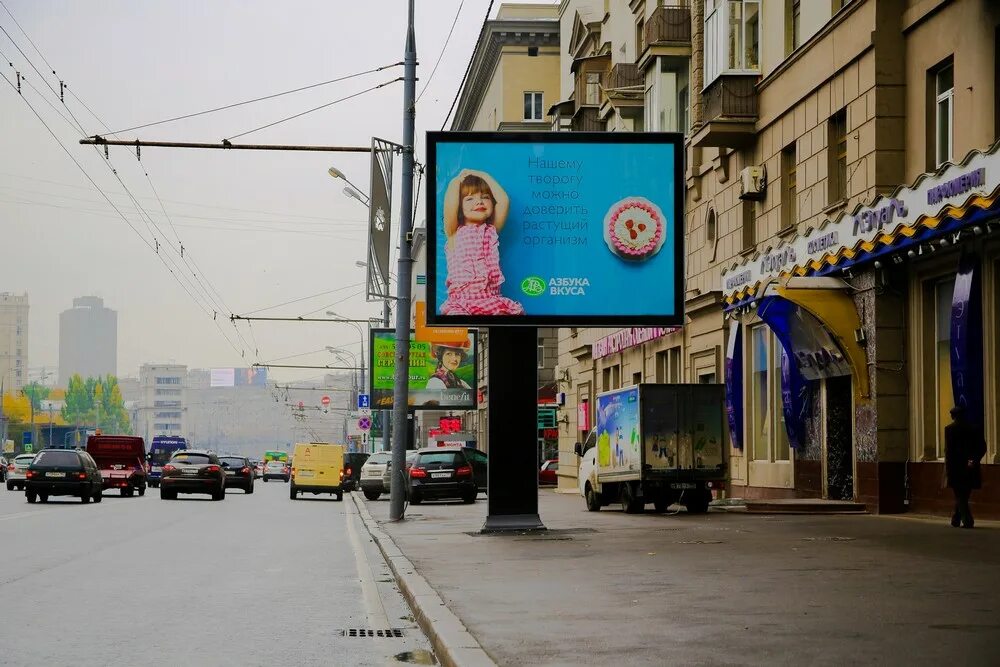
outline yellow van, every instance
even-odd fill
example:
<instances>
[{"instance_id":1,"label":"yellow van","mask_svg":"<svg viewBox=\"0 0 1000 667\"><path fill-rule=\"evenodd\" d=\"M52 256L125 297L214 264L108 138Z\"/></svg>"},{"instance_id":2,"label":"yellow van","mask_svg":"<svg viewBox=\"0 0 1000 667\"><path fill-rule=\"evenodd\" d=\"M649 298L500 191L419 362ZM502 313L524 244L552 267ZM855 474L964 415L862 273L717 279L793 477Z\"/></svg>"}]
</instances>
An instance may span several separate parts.
<instances>
[{"instance_id":1,"label":"yellow van","mask_svg":"<svg viewBox=\"0 0 1000 667\"><path fill-rule=\"evenodd\" d=\"M290 499L295 500L300 492L304 493L309 492L315 494L324 493L335 494L337 501L342 500L344 475L344 445L327 443L297 443L294 449L290 485Z\"/></svg>"}]
</instances>

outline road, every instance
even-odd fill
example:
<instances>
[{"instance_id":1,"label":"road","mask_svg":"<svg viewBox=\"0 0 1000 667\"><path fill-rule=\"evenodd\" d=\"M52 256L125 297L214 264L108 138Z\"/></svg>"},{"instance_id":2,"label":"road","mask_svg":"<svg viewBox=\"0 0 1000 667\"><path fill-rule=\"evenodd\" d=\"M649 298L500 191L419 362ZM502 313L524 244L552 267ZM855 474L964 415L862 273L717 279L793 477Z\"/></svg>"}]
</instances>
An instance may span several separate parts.
<instances>
[{"instance_id":1,"label":"road","mask_svg":"<svg viewBox=\"0 0 1000 667\"><path fill-rule=\"evenodd\" d=\"M47 504L27 505L23 492L0 490L0 665L396 665L396 655L429 650L378 549L372 543L349 496L339 503L324 495L291 502L286 484L259 480L252 496L233 489L221 503L196 494L164 502L153 489L145 497L123 498L108 493L101 504L81 504L78 499L53 499ZM403 638L360 638L343 636L343 630L402 628Z\"/></svg>"}]
</instances>

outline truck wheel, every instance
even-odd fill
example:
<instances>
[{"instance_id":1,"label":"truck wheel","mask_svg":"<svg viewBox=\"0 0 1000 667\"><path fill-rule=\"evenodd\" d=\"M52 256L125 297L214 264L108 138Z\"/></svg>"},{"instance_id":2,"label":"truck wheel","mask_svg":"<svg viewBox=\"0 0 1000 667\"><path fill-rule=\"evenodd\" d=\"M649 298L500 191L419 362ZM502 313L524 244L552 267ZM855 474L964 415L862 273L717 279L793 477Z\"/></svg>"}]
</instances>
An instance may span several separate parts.
<instances>
[{"instance_id":1,"label":"truck wheel","mask_svg":"<svg viewBox=\"0 0 1000 667\"><path fill-rule=\"evenodd\" d=\"M380 492L372 490L364 490L363 493L366 499L373 501L378 500L381 494Z\"/></svg>"},{"instance_id":2,"label":"truck wheel","mask_svg":"<svg viewBox=\"0 0 1000 667\"><path fill-rule=\"evenodd\" d=\"M602 505L600 494L593 490L592 486L587 482L585 490L585 498L588 511L595 512L599 511Z\"/></svg>"},{"instance_id":3,"label":"truck wheel","mask_svg":"<svg viewBox=\"0 0 1000 667\"><path fill-rule=\"evenodd\" d=\"M711 493L703 489L699 489L692 493L691 497L686 499L684 503L688 513L695 514L707 513L711 497Z\"/></svg>"},{"instance_id":4,"label":"truck wheel","mask_svg":"<svg viewBox=\"0 0 1000 667\"><path fill-rule=\"evenodd\" d=\"M624 482L621 488L621 502L624 513L639 513L643 511L645 504L643 500L637 497L636 492L636 486L634 483Z\"/></svg>"},{"instance_id":5,"label":"truck wheel","mask_svg":"<svg viewBox=\"0 0 1000 667\"><path fill-rule=\"evenodd\" d=\"M336 495L336 500L338 501L342 501L343 499L343 492L338 492Z\"/></svg>"},{"instance_id":6,"label":"truck wheel","mask_svg":"<svg viewBox=\"0 0 1000 667\"><path fill-rule=\"evenodd\" d=\"M293 484L291 487L290 485L290 499L292 500L296 500L297 498L297 491Z\"/></svg>"},{"instance_id":7,"label":"truck wheel","mask_svg":"<svg viewBox=\"0 0 1000 667\"><path fill-rule=\"evenodd\" d=\"M267 483L269 481L268 477L265 476L264 478L264 482Z\"/></svg>"},{"instance_id":8,"label":"truck wheel","mask_svg":"<svg viewBox=\"0 0 1000 667\"><path fill-rule=\"evenodd\" d=\"M669 499L664 496L660 496L662 497L657 497L654 501L654 508L657 513L665 513L668 509L670 505Z\"/></svg>"}]
</instances>

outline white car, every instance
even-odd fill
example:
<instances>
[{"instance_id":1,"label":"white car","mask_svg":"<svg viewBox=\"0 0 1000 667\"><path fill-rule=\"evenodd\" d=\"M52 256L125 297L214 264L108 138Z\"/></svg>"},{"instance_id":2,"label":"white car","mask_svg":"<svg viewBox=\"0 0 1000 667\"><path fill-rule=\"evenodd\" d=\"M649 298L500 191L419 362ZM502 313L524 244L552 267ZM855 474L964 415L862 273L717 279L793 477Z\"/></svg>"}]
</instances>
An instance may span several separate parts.
<instances>
[{"instance_id":1,"label":"white car","mask_svg":"<svg viewBox=\"0 0 1000 667\"><path fill-rule=\"evenodd\" d=\"M35 454L22 454L15 457L12 462L8 465L6 481L6 487L8 491L16 489L23 490L26 485L26 471L35 457Z\"/></svg>"},{"instance_id":2,"label":"white car","mask_svg":"<svg viewBox=\"0 0 1000 667\"><path fill-rule=\"evenodd\" d=\"M367 499L372 500L377 500L386 490L383 484L383 476L391 459L391 452L384 451L373 453L361 467L360 484L361 489Z\"/></svg>"}]
</instances>

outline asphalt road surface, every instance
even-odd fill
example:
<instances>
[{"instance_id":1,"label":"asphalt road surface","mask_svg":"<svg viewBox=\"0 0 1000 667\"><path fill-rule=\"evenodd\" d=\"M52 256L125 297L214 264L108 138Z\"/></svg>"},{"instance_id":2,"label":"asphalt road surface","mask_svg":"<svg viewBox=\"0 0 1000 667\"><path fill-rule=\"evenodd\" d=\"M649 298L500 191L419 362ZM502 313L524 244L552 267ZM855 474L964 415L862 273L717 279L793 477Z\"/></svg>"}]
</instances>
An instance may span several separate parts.
<instances>
[{"instance_id":1,"label":"asphalt road surface","mask_svg":"<svg viewBox=\"0 0 1000 667\"><path fill-rule=\"evenodd\" d=\"M349 497L339 503L324 495L291 502L287 484L257 482L254 495L231 489L225 501L213 502L208 496L182 495L178 501L163 501L153 488L144 497L122 498L108 491L101 504L82 504L79 499L55 498L44 504L27 505L23 492L0 490L0 665L402 665L408 652L424 658L430 642L419 631L376 546L372 543ZM402 638L350 637L350 631L402 629Z\"/></svg>"}]
</instances>

